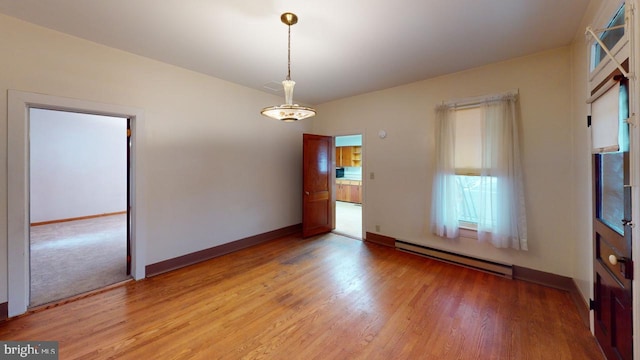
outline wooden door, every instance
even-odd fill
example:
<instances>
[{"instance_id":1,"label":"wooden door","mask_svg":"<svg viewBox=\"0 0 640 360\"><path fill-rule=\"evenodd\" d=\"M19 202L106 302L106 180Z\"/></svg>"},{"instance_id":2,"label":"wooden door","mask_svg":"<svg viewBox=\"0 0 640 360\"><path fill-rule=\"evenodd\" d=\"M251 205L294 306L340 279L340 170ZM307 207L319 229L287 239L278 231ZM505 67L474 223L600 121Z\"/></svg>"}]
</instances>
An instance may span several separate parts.
<instances>
[{"instance_id":1,"label":"wooden door","mask_svg":"<svg viewBox=\"0 0 640 360\"><path fill-rule=\"evenodd\" d=\"M309 134L303 134L303 238L332 231L335 227L334 186L335 180L334 137Z\"/></svg>"},{"instance_id":2,"label":"wooden door","mask_svg":"<svg viewBox=\"0 0 640 360\"><path fill-rule=\"evenodd\" d=\"M629 172L629 151L593 155L593 178L594 200L593 212L594 294L595 300L592 305L595 320L594 331L597 339L608 359L632 359L633 352L632 339L632 287L633 273L631 227L631 192ZM621 101L621 115L624 119L628 113L623 107L628 105Z\"/></svg>"},{"instance_id":3,"label":"wooden door","mask_svg":"<svg viewBox=\"0 0 640 360\"><path fill-rule=\"evenodd\" d=\"M595 199L593 226L594 240L594 298L595 334L608 359L632 359L632 298L631 287L633 275L633 268L631 253L631 188L626 186L629 172L628 152L626 153L599 154L593 155ZM616 177L618 171L622 172Z\"/></svg>"}]
</instances>

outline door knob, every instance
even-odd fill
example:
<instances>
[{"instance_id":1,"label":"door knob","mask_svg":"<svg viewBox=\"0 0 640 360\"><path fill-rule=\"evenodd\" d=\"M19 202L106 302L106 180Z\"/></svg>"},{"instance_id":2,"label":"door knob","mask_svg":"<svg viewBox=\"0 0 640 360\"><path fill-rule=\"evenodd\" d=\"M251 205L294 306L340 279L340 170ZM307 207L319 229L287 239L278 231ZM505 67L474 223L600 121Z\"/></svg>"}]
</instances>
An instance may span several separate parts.
<instances>
[{"instance_id":1,"label":"door knob","mask_svg":"<svg viewBox=\"0 0 640 360\"><path fill-rule=\"evenodd\" d=\"M311 194L307 191L305 191L306 196L307 195L309 195Z\"/></svg>"},{"instance_id":2,"label":"door knob","mask_svg":"<svg viewBox=\"0 0 640 360\"><path fill-rule=\"evenodd\" d=\"M627 262L625 258L622 258L618 259L614 254L610 254L608 258L609 262L613 265L617 265L619 261L621 263Z\"/></svg>"}]
</instances>

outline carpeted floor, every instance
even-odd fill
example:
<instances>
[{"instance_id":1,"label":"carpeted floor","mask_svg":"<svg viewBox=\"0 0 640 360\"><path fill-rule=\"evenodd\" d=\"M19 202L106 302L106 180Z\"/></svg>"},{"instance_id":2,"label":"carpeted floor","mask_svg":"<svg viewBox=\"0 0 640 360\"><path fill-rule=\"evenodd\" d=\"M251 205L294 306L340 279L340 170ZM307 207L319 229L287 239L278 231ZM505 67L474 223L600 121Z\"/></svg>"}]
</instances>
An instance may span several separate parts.
<instances>
[{"instance_id":1,"label":"carpeted floor","mask_svg":"<svg viewBox=\"0 0 640 360\"><path fill-rule=\"evenodd\" d=\"M31 280L30 307L40 305L104 287L127 279L126 270L126 214L122 214L75 221L35 226L31 227L31 247L30 251L31 267Z\"/></svg>"}]
</instances>

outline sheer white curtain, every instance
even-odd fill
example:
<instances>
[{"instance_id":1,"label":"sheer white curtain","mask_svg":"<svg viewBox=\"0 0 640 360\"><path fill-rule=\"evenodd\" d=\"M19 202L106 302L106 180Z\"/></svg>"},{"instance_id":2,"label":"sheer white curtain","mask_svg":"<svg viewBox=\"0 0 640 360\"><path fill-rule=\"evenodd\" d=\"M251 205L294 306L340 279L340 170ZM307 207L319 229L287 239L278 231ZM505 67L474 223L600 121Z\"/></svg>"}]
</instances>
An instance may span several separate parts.
<instances>
[{"instance_id":1,"label":"sheer white curtain","mask_svg":"<svg viewBox=\"0 0 640 360\"><path fill-rule=\"evenodd\" d=\"M436 108L436 122L435 126L436 142L435 156L436 174L433 183L431 221L431 231L438 236L450 238L457 238L459 234L457 203L458 190L455 175L455 113L454 109L445 105Z\"/></svg>"},{"instance_id":2,"label":"sheer white curtain","mask_svg":"<svg viewBox=\"0 0 640 360\"><path fill-rule=\"evenodd\" d=\"M517 101L517 94L508 94L483 99L477 102L482 109L482 167L480 177L480 198L478 206L478 239L482 241L490 241L495 247L527 250L527 234L520 152ZM460 191L456 183L455 166L455 104L437 106L436 111L436 173L434 179L432 195L431 230L436 235L449 238L457 238L459 234L459 219L457 208L457 201Z\"/></svg>"},{"instance_id":3,"label":"sheer white curtain","mask_svg":"<svg viewBox=\"0 0 640 360\"><path fill-rule=\"evenodd\" d=\"M489 241L495 246L501 248L512 248L522 250L527 250L527 233L520 151L517 100L517 95L507 95L484 102L481 106L483 111L482 168L480 183L480 207L478 215L478 239L482 241Z\"/></svg>"}]
</instances>

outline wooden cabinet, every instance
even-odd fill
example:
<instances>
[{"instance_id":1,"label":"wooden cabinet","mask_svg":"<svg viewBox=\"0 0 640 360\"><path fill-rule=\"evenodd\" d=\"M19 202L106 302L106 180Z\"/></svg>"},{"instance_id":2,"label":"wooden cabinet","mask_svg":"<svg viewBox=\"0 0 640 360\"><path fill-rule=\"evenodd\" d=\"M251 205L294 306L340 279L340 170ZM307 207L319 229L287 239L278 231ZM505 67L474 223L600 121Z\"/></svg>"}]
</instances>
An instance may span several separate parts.
<instances>
[{"instance_id":1,"label":"wooden cabinet","mask_svg":"<svg viewBox=\"0 0 640 360\"><path fill-rule=\"evenodd\" d=\"M349 165L345 165L345 157L342 155L348 153L348 151L346 151L345 147L336 147L336 152L335 156L336 162L336 166L338 167L351 166Z\"/></svg>"},{"instance_id":2,"label":"wooden cabinet","mask_svg":"<svg viewBox=\"0 0 640 360\"><path fill-rule=\"evenodd\" d=\"M351 166L356 167L360 167L362 166L361 162L361 158L362 154L361 153L362 147L360 146L352 146L351 153Z\"/></svg>"},{"instance_id":3,"label":"wooden cabinet","mask_svg":"<svg viewBox=\"0 0 640 360\"><path fill-rule=\"evenodd\" d=\"M356 203L362 203L362 198L361 191L362 187L359 181L357 185L348 185L351 187L349 197L349 202Z\"/></svg>"},{"instance_id":4,"label":"wooden cabinet","mask_svg":"<svg viewBox=\"0 0 640 360\"><path fill-rule=\"evenodd\" d=\"M340 147L341 151L341 166L345 166L350 167L352 163L352 147L350 146L343 146L345 147Z\"/></svg>"},{"instance_id":5,"label":"wooden cabinet","mask_svg":"<svg viewBox=\"0 0 640 360\"><path fill-rule=\"evenodd\" d=\"M335 156L336 162L336 166L341 167L361 167L361 146L342 146L340 147L336 147L336 152Z\"/></svg>"},{"instance_id":6,"label":"wooden cabinet","mask_svg":"<svg viewBox=\"0 0 640 360\"><path fill-rule=\"evenodd\" d=\"M362 190L361 181L357 180L350 180L338 179L336 182L336 200L340 201L356 203L362 203Z\"/></svg>"},{"instance_id":7,"label":"wooden cabinet","mask_svg":"<svg viewBox=\"0 0 640 360\"><path fill-rule=\"evenodd\" d=\"M350 187L340 180L337 180L336 185L336 200L339 201L346 201L350 194L347 194L347 191L350 190Z\"/></svg>"}]
</instances>

